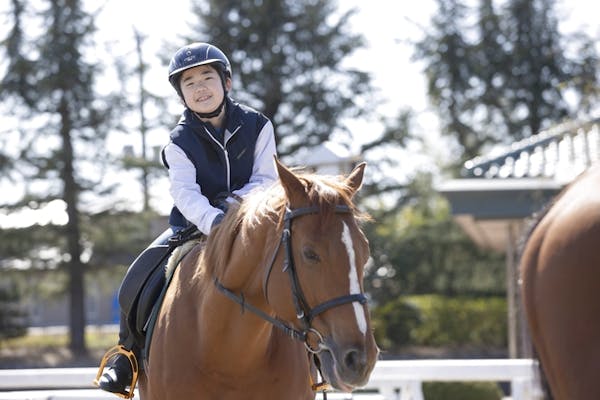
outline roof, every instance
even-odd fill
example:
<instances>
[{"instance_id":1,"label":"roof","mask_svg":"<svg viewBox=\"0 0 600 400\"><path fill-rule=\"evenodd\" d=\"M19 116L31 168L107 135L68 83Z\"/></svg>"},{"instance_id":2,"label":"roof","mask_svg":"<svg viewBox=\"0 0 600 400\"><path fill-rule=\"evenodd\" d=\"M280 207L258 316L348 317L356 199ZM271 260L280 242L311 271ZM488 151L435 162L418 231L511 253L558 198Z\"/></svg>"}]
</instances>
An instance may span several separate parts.
<instances>
[{"instance_id":1,"label":"roof","mask_svg":"<svg viewBox=\"0 0 600 400\"><path fill-rule=\"evenodd\" d=\"M359 155L352 153L349 149L338 143L327 141L307 150L307 151L301 159L303 165L324 174L338 175L344 173L349 173L360 159Z\"/></svg>"},{"instance_id":2,"label":"roof","mask_svg":"<svg viewBox=\"0 0 600 400\"><path fill-rule=\"evenodd\" d=\"M437 190L449 200L454 217L472 239L482 247L503 251L514 244L515 236L519 236L526 220L560 192L563 187L591 165L600 162L600 117L586 122L574 121L556 126L508 146L496 149L485 155L477 157L465 162L461 178L448 180L439 185Z\"/></svg>"},{"instance_id":3,"label":"roof","mask_svg":"<svg viewBox=\"0 0 600 400\"><path fill-rule=\"evenodd\" d=\"M515 178L549 178L557 181L568 182L594 162L598 162L600 158L600 117L587 122L579 122L573 121L559 125L506 147L497 149L484 156L477 157L468 161L464 165L463 173L464 177L481 178L496 178L500 179Z\"/></svg>"},{"instance_id":4,"label":"roof","mask_svg":"<svg viewBox=\"0 0 600 400\"><path fill-rule=\"evenodd\" d=\"M310 152L303 161L304 164L308 166L315 166L327 164L335 164L351 160L355 160L357 156L351 153L350 150L335 142L327 141L317 146L313 147Z\"/></svg>"}]
</instances>

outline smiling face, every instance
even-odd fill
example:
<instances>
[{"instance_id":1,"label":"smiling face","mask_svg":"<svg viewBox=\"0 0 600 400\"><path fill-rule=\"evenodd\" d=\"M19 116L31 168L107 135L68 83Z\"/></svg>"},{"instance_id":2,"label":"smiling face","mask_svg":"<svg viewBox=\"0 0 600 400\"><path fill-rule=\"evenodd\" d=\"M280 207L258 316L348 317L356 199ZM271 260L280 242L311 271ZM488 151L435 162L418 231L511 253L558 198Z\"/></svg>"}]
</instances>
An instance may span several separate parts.
<instances>
[{"instance_id":1,"label":"smiling face","mask_svg":"<svg viewBox=\"0 0 600 400\"><path fill-rule=\"evenodd\" d=\"M215 110L222 103L225 93L220 76L216 69L209 65L201 65L183 71L180 81L180 86L184 101L188 108L197 113L209 113ZM230 90L231 86L231 80L227 78L225 84L225 89Z\"/></svg>"}]
</instances>

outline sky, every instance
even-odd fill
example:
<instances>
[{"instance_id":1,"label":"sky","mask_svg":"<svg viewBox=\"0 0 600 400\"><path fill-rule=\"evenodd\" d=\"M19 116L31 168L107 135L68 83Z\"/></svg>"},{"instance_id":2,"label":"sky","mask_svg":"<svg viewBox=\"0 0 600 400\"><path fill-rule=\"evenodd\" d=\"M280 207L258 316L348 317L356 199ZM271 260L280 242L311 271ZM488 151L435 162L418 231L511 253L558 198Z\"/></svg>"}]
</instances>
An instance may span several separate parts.
<instances>
[{"instance_id":1,"label":"sky","mask_svg":"<svg viewBox=\"0 0 600 400\"><path fill-rule=\"evenodd\" d=\"M436 118L426 101L426 87L421 65L413 60L411 42L418 40L427 29L432 14L436 8L434 0L422 0L415 2L396 0L337 0L340 10L359 9L350 22L355 33L362 33L368 45L346 60L347 65L370 71L373 78L373 85L379 94L378 98L382 103L375 108L376 113L391 118L395 117L399 109L409 107L416 112L416 132L426 138L427 156L418 148L406 150L411 154L402 165L408 172L433 166L432 159L442 159L448 156L447 148L439 136ZM133 32L135 28L146 36L144 50L148 63L153 66L147 77L153 93L170 98L169 108L174 114L180 105L166 78L166 68L156 56L165 42L176 43L183 36L189 36L189 23L197 20L190 12L190 0L149 1L145 0L106 0L102 2L88 0L90 5L87 11L101 10L95 23L98 29L97 40L103 45L98 50L97 57L111 57L117 55L134 54ZM561 28L566 32L584 28L591 36L600 37L600 28L596 18L600 13L600 2L585 0L558 0L558 9L561 19ZM382 131L376 120L352 121L352 130L357 139L355 143ZM50 205L50 213L31 212L29 218L41 218L41 222L59 222L66 218L63 205L58 202ZM168 213L170 200L167 190L162 186L153 189L154 206ZM108 147L120 149L126 145L139 149L139 139L135 134L124 137L114 137ZM151 132L148 141L151 146L161 146L165 144L167 132ZM0 215L0 227L14 224L14 217ZM132 197L132 189L128 185L120 194L125 200ZM141 197L141 188L137 194Z\"/></svg>"}]
</instances>

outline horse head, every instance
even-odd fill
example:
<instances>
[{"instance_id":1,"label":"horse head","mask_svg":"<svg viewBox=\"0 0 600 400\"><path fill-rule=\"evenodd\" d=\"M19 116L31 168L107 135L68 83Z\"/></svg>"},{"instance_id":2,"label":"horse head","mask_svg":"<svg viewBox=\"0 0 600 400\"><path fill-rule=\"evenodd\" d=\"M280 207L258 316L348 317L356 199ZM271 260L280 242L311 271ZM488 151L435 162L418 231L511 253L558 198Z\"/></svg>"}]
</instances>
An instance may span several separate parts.
<instances>
[{"instance_id":1,"label":"horse head","mask_svg":"<svg viewBox=\"0 0 600 400\"><path fill-rule=\"evenodd\" d=\"M278 318L287 321L299 331L306 333L304 338L307 349L318 357L322 376L337 390L348 392L366 383L377 359L378 351L372 332L363 286L363 272L370 255L368 242L359 225L361 217L351 200L360 189L366 164L360 164L345 179L335 179L305 174L297 175L277 161L277 168L281 185L285 194L286 207L280 222L282 249L276 251L277 255L269 269L265 283L265 295Z\"/></svg>"}]
</instances>

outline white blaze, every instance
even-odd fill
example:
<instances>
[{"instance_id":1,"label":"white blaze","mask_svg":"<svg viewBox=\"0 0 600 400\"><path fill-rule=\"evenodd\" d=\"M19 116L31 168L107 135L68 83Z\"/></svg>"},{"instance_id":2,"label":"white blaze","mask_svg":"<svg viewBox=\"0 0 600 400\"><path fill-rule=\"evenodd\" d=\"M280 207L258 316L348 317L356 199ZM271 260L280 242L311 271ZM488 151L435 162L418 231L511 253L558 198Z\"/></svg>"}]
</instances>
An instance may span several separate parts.
<instances>
[{"instance_id":1,"label":"white blaze","mask_svg":"<svg viewBox=\"0 0 600 400\"><path fill-rule=\"evenodd\" d=\"M356 265L356 259L352 240L349 229L345 221L343 224L342 241L346 247L350 266L349 274L350 294L361 294ZM366 334L367 328L367 324L363 305L357 302L353 302L352 304L354 308L356 318L359 330L364 334Z\"/></svg>"}]
</instances>

